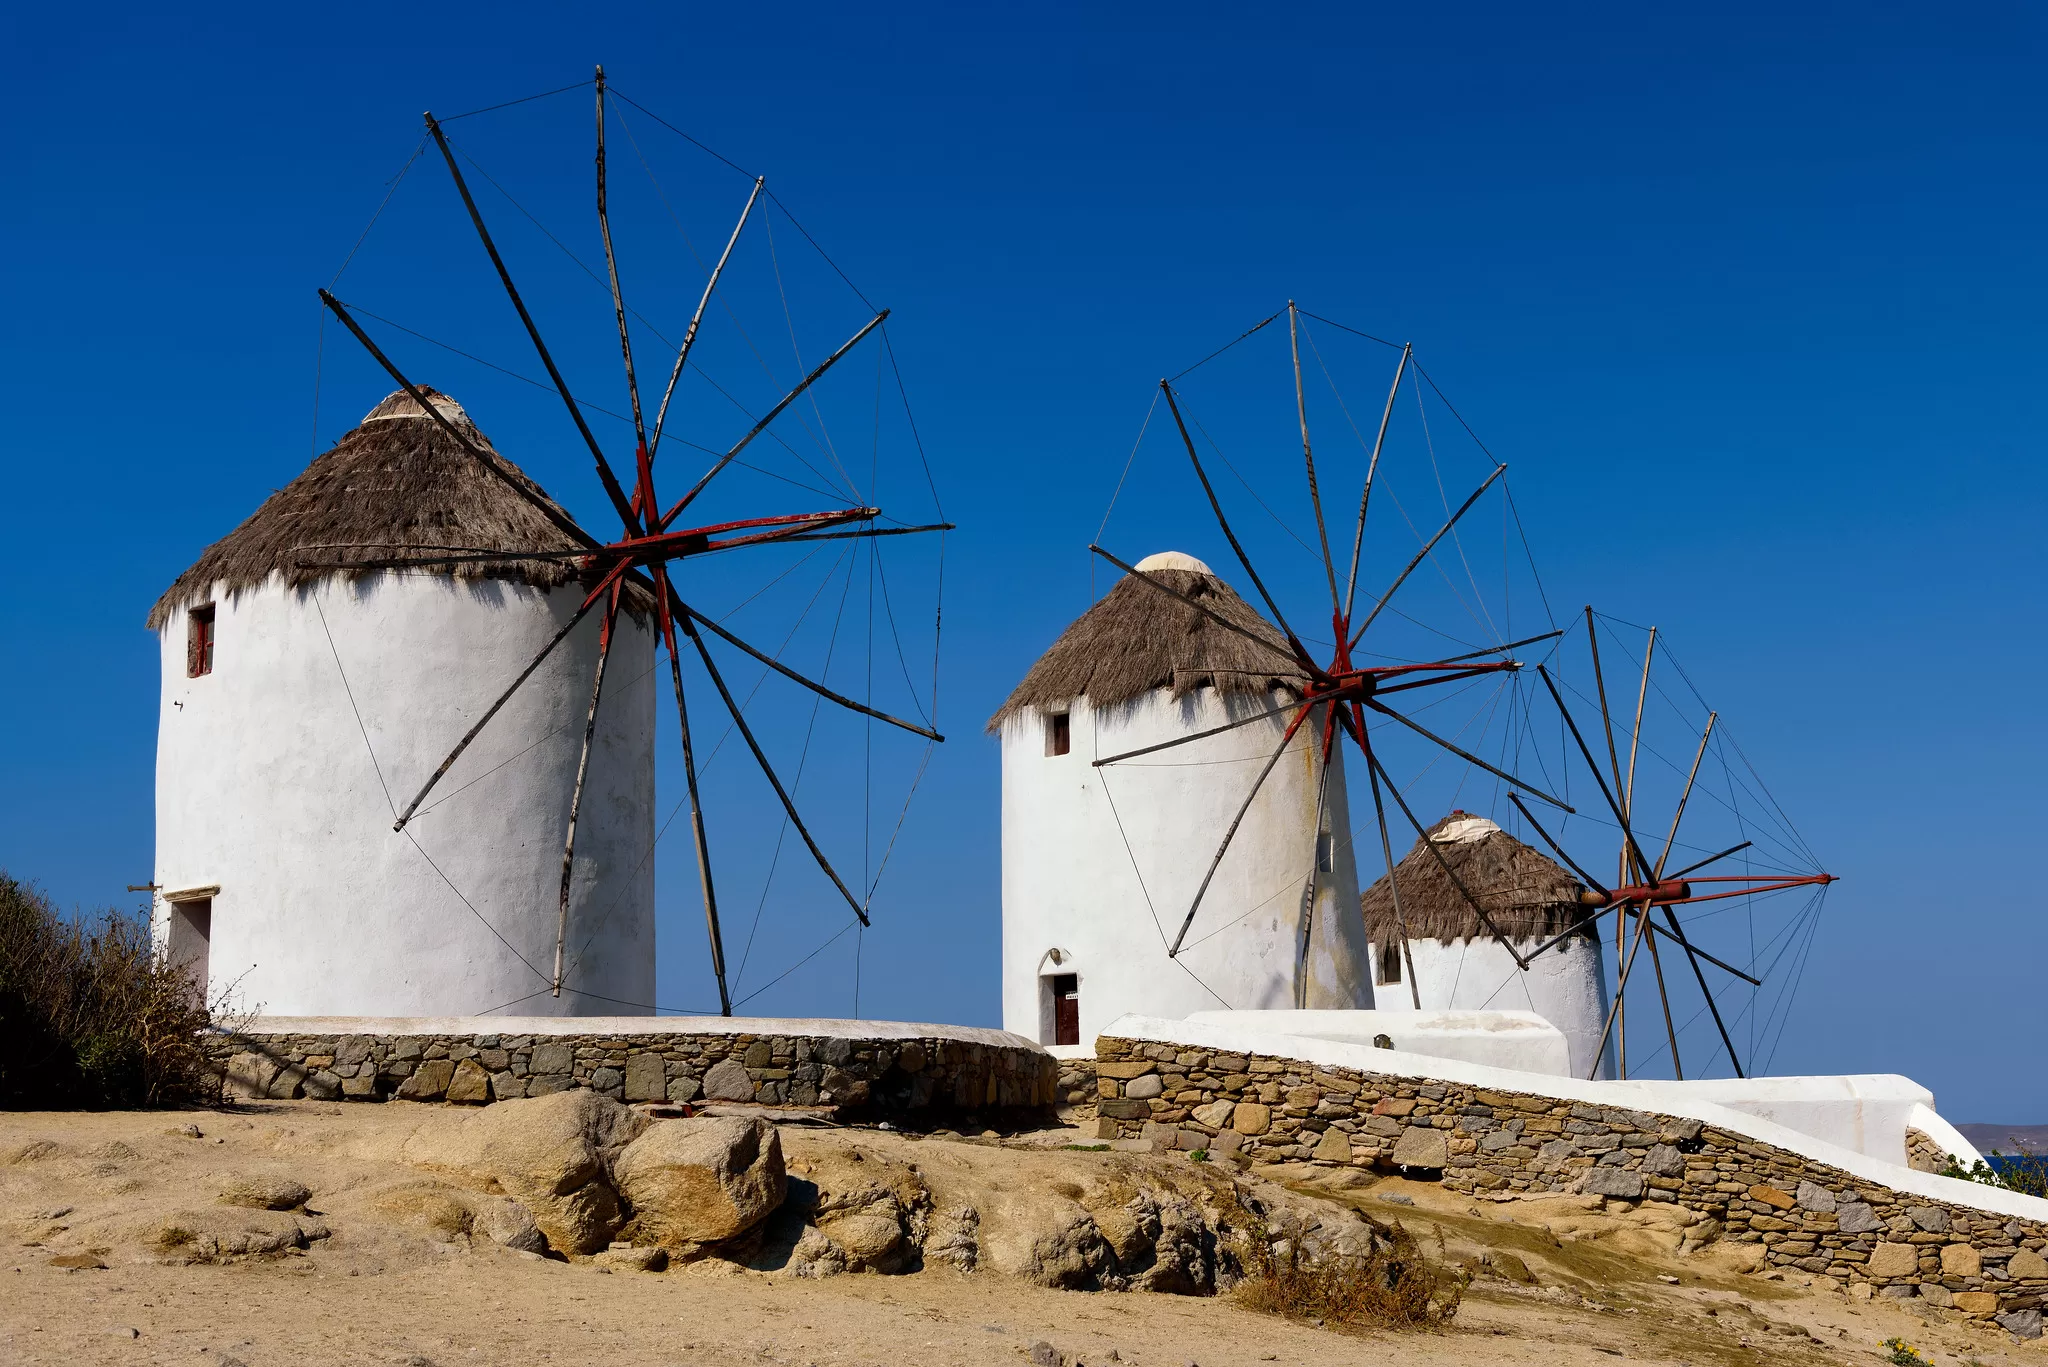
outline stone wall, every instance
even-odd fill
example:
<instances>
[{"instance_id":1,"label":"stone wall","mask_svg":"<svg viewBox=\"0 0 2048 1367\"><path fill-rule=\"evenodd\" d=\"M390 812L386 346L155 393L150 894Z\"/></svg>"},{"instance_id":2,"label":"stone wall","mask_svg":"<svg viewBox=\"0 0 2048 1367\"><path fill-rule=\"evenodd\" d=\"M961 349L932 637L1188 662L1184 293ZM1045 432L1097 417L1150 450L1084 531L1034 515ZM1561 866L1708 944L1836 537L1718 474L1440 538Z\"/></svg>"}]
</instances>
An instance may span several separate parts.
<instances>
[{"instance_id":1,"label":"stone wall","mask_svg":"<svg viewBox=\"0 0 2048 1367\"><path fill-rule=\"evenodd\" d=\"M472 1103L548 1094L581 1085L626 1102L744 1101L783 1106L829 1106L879 1118L957 1112L1044 1110L1057 1101L1058 1064L1036 1048L941 1037L881 1037L638 1029L621 1034L518 1033L432 1034L223 1032L211 1045L235 1092L245 1096L373 1101L391 1099Z\"/></svg>"},{"instance_id":2,"label":"stone wall","mask_svg":"<svg viewBox=\"0 0 2048 1367\"><path fill-rule=\"evenodd\" d=\"M1057 1088L1061 1116L1071 1123L1085 1123L1097 1119L1098 1082L1095 1058L1065 1058L1058 1060Z\"/></svg>"},{"instance_id":3,"label":"stone wall","mask_svg":"<svg viewBox=\"0 0 2048 1367\"><path fill-rule=\"evenodd\" d=\"M1934 1140L1922 1130L1909 1127L1906 1131L1906 1146L1908 1165L1918 1171L1940 1173L1948 1166L1948 1157Z\"/></svg>"},{"instance_id":4,"label":"stone wall","mask_svg":"<svg viewBox=\"0 0 2048 1367\"><path fill-rule=\"evenodd\" d=\"M1566 1192L1676 1203L1699 1213L1695 1242L1717 1238L1759 1246L1762 1264L1829 1275L1892 1297L1919 1298L1999 1321L2019 1334L2039 1334L2041 1308L2048 1303L2048 1226L1893 1190L1783 1149L1694 1120L1432 1080L1318 1066L1299 1060L1105 1037L1097 1042L1099 1136L1249 1159L1404 1170L1480 1196Z\"/></svg>"}]
</instances>

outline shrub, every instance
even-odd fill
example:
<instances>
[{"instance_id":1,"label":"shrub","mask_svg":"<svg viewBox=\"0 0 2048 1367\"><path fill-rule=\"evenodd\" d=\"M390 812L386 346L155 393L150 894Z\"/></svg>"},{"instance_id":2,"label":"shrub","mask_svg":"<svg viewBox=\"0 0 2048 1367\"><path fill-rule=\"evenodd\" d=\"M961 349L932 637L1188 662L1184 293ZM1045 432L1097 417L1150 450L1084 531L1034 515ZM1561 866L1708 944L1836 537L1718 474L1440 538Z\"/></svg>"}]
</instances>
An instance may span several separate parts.
<instances>
[{"instance_id":1,"label":"shrub","mask_svg":"<svg viewBox=\"0 0 2048 1367\"><path fill-rule=\"evenodd\" d=\"M1261 1222L1256 1222L1239 1254L1244 1274L1234 1294L1249 1309L1336 1327L1445 1327L1457 1314L1468 1279L1461 1273L1427 1261L1414 1237L1402 1226L1370 1221L1370 1252L1344 1252L1332 1246L1314 1250L1298 1222L1289 1221L1276 1236Z\"/></svg>"},{"instance_id":2,"label":"shrub","mask_svg":"<svg viewBox=\"0 0 2048 1367\"><path fill-rule=\"evenodd\" d=\"M0 1109L149 1107L218 1100L220 1083L203 1050L203 1035L212 1020L201 990L184 971L164 962L154 950L145 915L111 910L73 921L60 915L43 892L0 871L0 1041Z\"/></svg>"},{"instance_id":3,"label":"shrub","mask_svg":"<svg viewBox=\"0 0 2048 1367\"><path fill-rule=\"evenodd\" d=\"M1955 1155L1948 1155L1946 1165L1940 1175L1958 1178L2038 1197L2048 1197L2048 1155L2037 1154L2022 1143L2019 1154L2007 1155L1995 1149L1991 1152L1992 1163L1979 1158L1966 1170Z\"/></svg>"}]
</instances>

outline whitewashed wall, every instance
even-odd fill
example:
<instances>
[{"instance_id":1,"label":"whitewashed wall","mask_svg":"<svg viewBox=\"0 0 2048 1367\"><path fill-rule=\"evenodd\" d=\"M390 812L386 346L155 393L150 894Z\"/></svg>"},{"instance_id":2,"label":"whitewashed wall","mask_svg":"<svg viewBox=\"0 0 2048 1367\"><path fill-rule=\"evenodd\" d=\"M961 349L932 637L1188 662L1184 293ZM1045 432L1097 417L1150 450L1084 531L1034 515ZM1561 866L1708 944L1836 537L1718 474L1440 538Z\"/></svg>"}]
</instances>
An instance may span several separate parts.
<instances>
[{"instance_id":1,"label":"whitewashed wall","mask_svg":"<svg viewBox=\"0 0 2048 1367\"><path fill-rule=\"evenodd\" d=\"M1568 1042L1548 1020L1528 1011L1454 1011L1416 1010L1411 1007L1401 1010L1324 1010L1196 1012L1185 1018L1192 1023L1217 1025L1236 1031L1249 1031L1394 1050L1436 1058L1457 1059L1506 1069L1555 1076L1570 1076Z\"/></svg>"},{"instance_id":2,"label":"whitewashed wall","mask_svg":"<svg viewBox=\"0 0 2048 1367\"><path fill-rule=\"evenodd\" d=\"M1414 976L1424 1010L1533 1011L1561 1031L1570 1046L1570 1075L1585 1079L1592 1069L1609 1008L1602 949L1597 940L1574 937L1536 957L1524 973L1501 944L1490 938L1459 942L1418 939L1411 941ZM1379 1010L1413 1010L1414 997L1407 979L1409 967L1405 954L1402 962L1403 982L1376 987ZM1613 1077L1612 1048L1600 1056L1599 1078ZM1528 941L1516 945L1525 955L1542 942ZM1373 945L1373 963L1377 966L1379 945Z\"/></svg>"},{"instance_id":3,"label":"whitewashed wall","mask_svg":"<svg viewBox=\"0 0 2048 1367\"><path fill-rule=\"evenodd\" d=\"M1089 1042L1108 1022L1128 1012L1173 1017L1212 1008L1369 1007L1373 1002L1341 756L1332 765L1324 829L1335 832L1333 870L1318 877L1306 972L1297 972L1303 889L1315 863L1315 820L1321 760L1306 724L1265 784L1213 880L1178 961L1166 952L1236 809L1285 729L1279 717L1154 755L1098 769L1090 761L1269 710L1272 700L1203 689L1175 700L1162 688L1126 706L1098 712L1083 698L1071 705L1071 753L1047 757L1043 714L1026 708L1003 727L1003 992L1005 1029L1045 1043L1054 1038L1045 977L1070 972L1078 977L1081 1039Z\"/></svg>"},{"instance_id":4,"label":"whitewashed wall","mask_svg":"<svg viewBox=\"0 0 2048 1367\"><path fill-rule=\"evenodd\" d=\"M555 944L561 848L598 644L595 613L540 667L452 769L404 834L393 832L393 805L403 806L488 704L574 612L583 591L431 576L379 576L288 591L279 580L236 595L217 593L213 673L186 677L187 613L175 612L161 632L162 694L158 750L156 884L167 892L213 884L209 986L245 1009L292 1015L622 1014L654 1001L653 842L654 653L651 632L623 617L613 649L579 829L564 996L547 992ZM158 902L159 934L170 909Z\"/></svg>"},{"instance_id":5,"label":"whitewashed wall","mask_svg":"<svg viewBox=\"0 0 2048 1367\"><path fill-rule=\"evenodd\" d=\"M1727 1107L1895 1163L1908 1163L1906 1132L1909 1127L1924 1129L1967 1166L1981 1155L1935 1111L1932 1092L1904 1076L1880 1074L1731 1078L1696 1080L1631 1079L1614 1085L1641 1093L1645 1109L1668 1109L1676 1101L1691 1099Z\"/></svg>"}]
</instances>

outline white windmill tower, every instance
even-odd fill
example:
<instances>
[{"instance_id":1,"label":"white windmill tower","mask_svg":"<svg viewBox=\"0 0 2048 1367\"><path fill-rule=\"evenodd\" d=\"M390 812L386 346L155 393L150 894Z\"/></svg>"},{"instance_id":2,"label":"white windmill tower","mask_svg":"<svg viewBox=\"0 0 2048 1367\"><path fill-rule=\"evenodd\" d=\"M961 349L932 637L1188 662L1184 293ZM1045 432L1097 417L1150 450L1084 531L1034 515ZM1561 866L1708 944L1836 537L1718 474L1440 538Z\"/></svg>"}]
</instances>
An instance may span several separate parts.
<instances>
[{"instance_id":1,"label":"white windmill tower","mask_svg":"<svg viewBox=\"0 0 2048 1367\"><path fill-rule=\"evenodd\" d=\"M568 559L487 559L400 570L323 570L337 548L580 549L513 481L555 506L506 460L496 477L402 390L388 398L174 582L147 618L161 640L162 686L157 779L156 925L160 943L218 993L232 985L237 1003L281 1015L463 1015L497 1012L627 1014L654 1000L653 831L654 646L646 601L627 598L612 635L611 689L597 718L583 794L569 944L581 954L571 990L550 996L564 827L577 777L599 631L568 634L443 777L434 806L394 834L395 801L418 786L504 686L570 623L586 593ZM471 443L489 453L488 442L453 400L428 389L428 401Z\"/></svg>"},{"instance_id":2,"label":"white windmill tower","mask_svg":"<svg viewBox=\"0 0 2048 1367\"><path fill-rule=\"evenodd\" d=\"M908 720L831 687L834 625L817 678L785 658L808 606L772 651L750 644L728 621L816 554L809 542L850 543L826 571L851 589L857 552L870 582L884 579L880 539L952 530L890 517L871 497L887 446L914 450L935 512L938 499L899 374L885 414L883 389L860 383L867 491L832 457L823 473L775 429L805 422L828 447L829 373L871 336L895 372L879 311L798 226L866 321L788 377L749 347L769 383L734 389L703 372L710 311L729 267L766 236L780 322L801 342L766 224L749 236L749 222L788 211L765 185L665 122L658 124L745 182L737 220L675 341L628 303L612 245L606 117L619 113L601 67L593 80L596 205L630 426L631 465L589 416L608 412L571 392L461 167L473 163L431 113L424 119L457 199L577 436L586 448L620 530L608 541L580 524L493 449L454 402L414 382L330 289L322 304L400 388L334 448L172 585L149 619L162 638L166 679L159 767L158 930L213 988L275 1013L651 1012L653 999L653 715L657 668L672 694L686 805L719 1011L738 1006L728 975L685 671L707 685L791 830L848 914L867 926L882 866L857 890L828 855L763 743L773 720L802 722L806 755L820 702L932 746L935 689L920 698L898 637ZM803 553L719 612L715 575L680 581L681 566L744 549L729 565L772 561L779 548ZM790 512L771 441L834 506ZM677 499L657 493L685 447L713 457ZM746 655L765 671L741 696L715 656ZM707 412L677 388L707 381L738 417ZM635 346L667 382L642 394Z\"/></svg>"},{"instance_id":3,"label":"white windmill tower","mask_svg":"<svg viewBox=\"0 0 2048 1367\"><path fill-rule=\"evenodd\" d=\"M1426 833L1388 876L1380 877L1362 896L1362 910L1372 953L1379 1010L1534 1011L1566 1036L1572 1077L1612 1076L1612 1059L1601 1043L1610 1004L1601 942L1588 923L1591 906L1585 887L1554 861L1485 818L1455 810ZM1493 924L1484 924L1466 894L1485 910Z\"/></svg>"},{"instance_id":4,"label":"white windmill tower","mask_svg":"<svg viewBox=\"0 0 2048 1367\"><path fill-rule=\"evenodd\" d=\"M1304 680L1280 633L1196 558L1169 551L1136 566L1155 583L1128 576L1071 625L1033 667L989 725L1001 737L1003 780L1003 996L1005 1029L1051 1044L1082 1043L1127 1011L1176 1018L1204 1009L1370 1008L1373 998L1350 843L1341 751L1332 751L1327 784L1315 725L1303 725L1240 814L1244 784L1273 754ZM1177 922L1200 886L1205 919L1171 955ZM1215 835L1235 818L1235 837L1218 859ZM1171 743L1155 764L1130 752ZM1096 762L1122 756L1113 770Z\"/></svg>"}]
</instances>

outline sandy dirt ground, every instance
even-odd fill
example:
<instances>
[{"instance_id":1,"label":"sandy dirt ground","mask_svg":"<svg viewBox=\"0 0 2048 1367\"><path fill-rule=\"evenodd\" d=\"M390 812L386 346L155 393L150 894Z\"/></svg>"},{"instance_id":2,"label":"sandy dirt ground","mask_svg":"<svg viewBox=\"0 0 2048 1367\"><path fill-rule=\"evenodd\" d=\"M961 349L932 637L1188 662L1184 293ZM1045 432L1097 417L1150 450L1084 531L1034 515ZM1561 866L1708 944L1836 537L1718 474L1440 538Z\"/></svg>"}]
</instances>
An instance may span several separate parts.
<instances>
[{"instance_id":1,"label":"sandy dirt ground","mask_svg":"<svg viewBox=\"0 0 2048 1367\"><path fill-rule=\"evenodd\" d=\"M542 1258L431 1228L418 1214L395 1216L389 1192L419 1181L392 1154L427 1107L263 1103L228 1112L129 1114L11 1113L0 1119L0 1364L185 1364L189 1367L352 1364L814 1364L818 1367L1032 1363L1034 1345L1047 1344L1068 1364L1227 1367L1273 1362L1316 1366L1394 1361L1438 1364L1882 1362L1881 1340L1903 1336L1931 1363L2048 1367L2048 1349L1937 1309L1914 1313L1831 1287L1731 1271L1715 1247L1680 1256L1667 1218L1587 1202L1473 1202L1429 1185L1393 1179L1331 1191L1310 1171L1267 1170L1257 1175L1400 1222L1451 1263L1511 1253L1533 1273L1535 1285L1479 1274L1453 1327L1441 1332L1344 1332L1253 1313L1224 1298L1049 1290L995 1273L932 1269L905 1276L846 1275L814 1281L712 1261L647 1274ZM304 1250L219 1264L172 1263L145 1238L172 1211L206 1208L229 1178L290 1177L315 1193L300 1222L327 1230ZM979 1172L995 1191L1021 1167L1057 1161L1081 1168L1114 1156L1063 1150L1078 1137L1057 1131L1000 1142L837 1131L785 1132L793 1161L850 1142Z\"/></svg>"}]
</instances>

